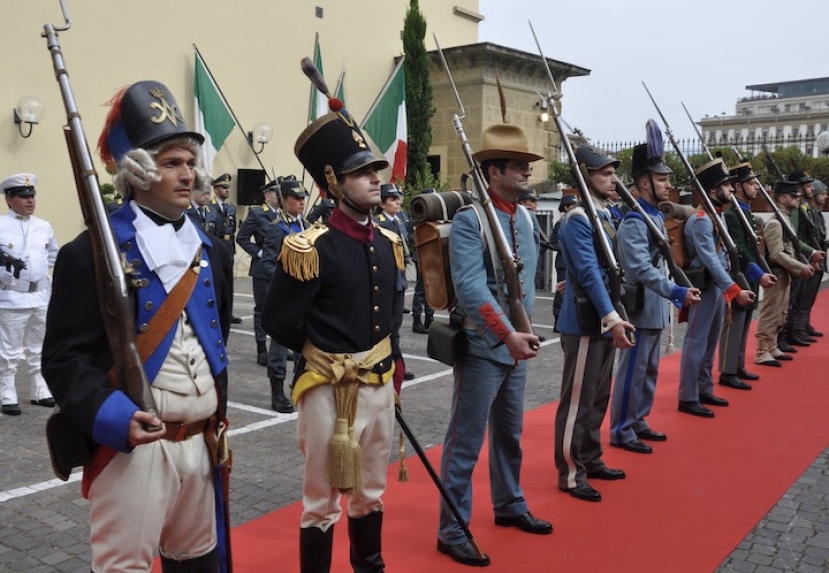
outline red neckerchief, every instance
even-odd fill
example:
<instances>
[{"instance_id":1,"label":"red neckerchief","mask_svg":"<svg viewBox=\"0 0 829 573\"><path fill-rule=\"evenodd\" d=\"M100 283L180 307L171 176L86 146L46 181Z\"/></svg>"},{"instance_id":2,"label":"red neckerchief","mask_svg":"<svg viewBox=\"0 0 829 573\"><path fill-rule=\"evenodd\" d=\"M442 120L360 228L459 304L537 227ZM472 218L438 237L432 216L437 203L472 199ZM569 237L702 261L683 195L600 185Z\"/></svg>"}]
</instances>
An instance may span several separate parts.
<instances>
[{"instance_id":1,"label":"red neckerchief","mask_svg":"<svg viewBox=\"0 0 829 573\"><path fill-rule=\"evenodd\" d=\"M352 239L365 243L371 243L373 240L373 227L370 221L368 225L363 225L349 217L337 207L332 213L326 224L330 227L336 229Z\"/></svg>"},{"instance_id":2,"label":"red neckerchief","mask_svg":"<svg viewBox=\"0 0 829 573\"><path fill-rule=\"evenodd\" d=\"M517 211L517 203L510 203L505 199L490 190L488 190L489 195L494 207L508 214L512 217L514 217Z\"/></svg>"}]
</instances>

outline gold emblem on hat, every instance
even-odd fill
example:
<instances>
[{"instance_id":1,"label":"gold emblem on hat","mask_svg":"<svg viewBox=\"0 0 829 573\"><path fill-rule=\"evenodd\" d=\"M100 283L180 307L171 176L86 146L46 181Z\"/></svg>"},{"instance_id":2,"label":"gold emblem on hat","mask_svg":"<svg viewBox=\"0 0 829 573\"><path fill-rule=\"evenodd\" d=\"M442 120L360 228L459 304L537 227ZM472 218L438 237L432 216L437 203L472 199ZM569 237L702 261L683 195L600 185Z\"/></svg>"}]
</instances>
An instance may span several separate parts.
<instances>
[{"instance_id":1,"label":"gold emblem on hat","mask_svg":"<svg viewBox=\"0 0 829 573\"><path fill-rule=\"evenodd\" d=\"M367 146L363 137L358 131L354 130L352 130L352 135L355 142L358 146L360 148L367 148Z\"/></svg>"},{"instance_id":2,"label":"gold emblem on hat","mask_svg":"<svg viewBox=\"0 0 829 573\"><path fill-rule=\"evenodd\" d=\"M24 185L27 186L31 186L31 183L30 178L28 174L25 175Z\"/></svg>"},{"instance_id":3,"label":"gold emblem on hat","mask_svg":"<svg viewBox=\"0 0 829 573\"><path fill-rule=\"evenodd\" d=\"M166 100L166 93L157 87L150 89L150 94L154 97L160 100L160 102L153 102L148 105L152 109L156 109L160 112L158 116L153 116L150 118L152 122L157 124L169 119L174 126L178 126L178 121L183 121L180 112L176 106L171 106Z\"/></svg>"}]
</instances>

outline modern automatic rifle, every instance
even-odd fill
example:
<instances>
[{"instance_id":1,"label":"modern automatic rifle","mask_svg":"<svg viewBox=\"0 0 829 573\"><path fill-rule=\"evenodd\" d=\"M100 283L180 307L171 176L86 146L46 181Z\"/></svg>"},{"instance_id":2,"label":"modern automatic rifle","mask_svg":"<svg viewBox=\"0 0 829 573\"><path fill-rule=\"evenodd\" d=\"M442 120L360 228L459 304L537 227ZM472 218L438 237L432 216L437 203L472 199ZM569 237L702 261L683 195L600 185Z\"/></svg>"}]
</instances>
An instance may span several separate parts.
<instances>
[{"instance_id":1,"label":"modern automatic rifle","mask_svg":"<svg viewBox=\"0 0 829 573\"><path fill-rule=\"evenodd\" d=\"M739 253L722 220L714 207L708 194L697 178L693 168L679 145L664 115L644 82L641 82L661 118L668 136L683 165L691 178L693 188L696 193L701 204L716 228L726 250L729 260L729 274L737 285L743 290L750 290L747 279L740 270L740 264Z\"/></svg>"},{"instance_id":2,"label":"modern automatic rifle","mask_svg":"<svg viewBox=\"0 0 829 573\"><path fill-rule=\"evenodd\" d=\"M12 272L16 279L20 277L20 272L26 268L26 262L12 256L1 248L0 249L0 267L5 267L7 271Z\"/></svg>"},{"instance_id":3,"label":"modern automatic rifle","mask_svg":"<svg viewBox=\"0 0 829 573\"><path fill-rule=\"evenodd\" d=\"M42 34L46 39L67 114L67 123L64 130L83 217L89 232L92 245L94 269L99 296L99 305L114 363L112 371L118 385L140 409L158 417L158 413L136 344L135 335L135 312L131 291L141 279L128 279L135 271L119 249L107 213L81 119L70 83L57 32L67 31L71 24L64 0L60 0L65 23L60 27L47 23ZM159 428L146 428L150 431Z\"/></svg>"},{"instance_id":4,"label":"modern automatic rifle","mask_svg":"<svg viewBox=\"0 0 829 573\"><path fill-rule=\"evenodd\" d=\"M755 257L758 264L764 273L772 273L762 251L759 238L753 226L742 209L736 196L732 193L730 196L730 200L732 207L745 234L749 239L755 252ZM699 141L710 160L716 159L706 144L698 127L684 103L681 102L682 106L686 113L697 134Z\"/></svg>"}]
</instances>

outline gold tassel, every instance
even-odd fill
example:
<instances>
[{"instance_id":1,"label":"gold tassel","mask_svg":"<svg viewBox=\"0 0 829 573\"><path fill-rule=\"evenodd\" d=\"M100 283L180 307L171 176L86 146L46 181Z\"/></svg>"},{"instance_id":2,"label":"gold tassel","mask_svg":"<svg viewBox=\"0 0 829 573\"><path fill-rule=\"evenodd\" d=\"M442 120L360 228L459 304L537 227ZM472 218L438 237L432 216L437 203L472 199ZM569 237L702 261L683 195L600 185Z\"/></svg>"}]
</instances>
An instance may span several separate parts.
<instances>
[{"instance_id":1,"label":"gold tassel","mask_svg":"<svg viewBox=\"0 0 829 573\"><path fill-rule=\"evenodd\" d=\"M337 199L341 201L343 198L343 194L342 189L338 181L335 173L333 169L329 164L324 167L324 174L328 188L329 193Z\"/></svg>"},{"instance_id":2,"label":"gold tassel","mask_svg":"<svg viewBox=\"0 0 829 573\"><path fill-rule=\"evenodd\" d=\"M319 276L319 255L315 248L306 252L299 252L293 249L286 243L283 247L279 257L285 272L298 280L305 281L315 278Z\"/></svg>"},{"instance_id":3,"label":"gold tassel","mask_svg":"<svg viewBox=\"0 0 829 573\"><path fill-rule=\"evenodd\" d=\"M398 476L398 482L407 482L409 479L409 475L404 456L405 456L405 445L404 434L401 428L399 435L399 450L400 466Z\"/></svg>"},{"instance_id":4,"label":"gold tassel","mask_svg":"<svg viewBox=\"0 0 829 573\"><path fill-rule=\"evenodd\" d=\"M354 491L360 491L361 483L361 448L354 438L354 421L356 417L358 382L340 382L334 385L335 400L337 415L334 434L329 445L329 477L331 486L339 489L343 493L350 493Z\"/></svg>"}]
</instances>

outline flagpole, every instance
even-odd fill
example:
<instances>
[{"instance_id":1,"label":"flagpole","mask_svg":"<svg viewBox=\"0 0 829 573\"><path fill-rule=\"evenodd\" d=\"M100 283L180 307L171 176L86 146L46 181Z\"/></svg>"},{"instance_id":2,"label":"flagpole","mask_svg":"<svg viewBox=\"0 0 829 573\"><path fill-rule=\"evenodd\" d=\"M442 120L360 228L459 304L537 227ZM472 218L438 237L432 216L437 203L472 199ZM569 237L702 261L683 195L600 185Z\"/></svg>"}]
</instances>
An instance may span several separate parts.
<instances>
[{"instance_id":1,"label":"flagpole","mask_svg":"<svg viewBox=\"0 0 829 573\"><path fill-rule=\"evenodd\" d=\"M380 92L365 115L359 127L362 130L366 122L375 110L380 101L388 90L396 74L404 62L405 56L403 56L396 65Z\"/></svg>"},{"instance_id":2,"label":"flagpole","mask_svg":"<svg viewBox=\"0 0 829 573\"><path fill-rule=\"evenodd\" d=\"M242 132L245 139L258 162L261 168L266 171L259 155L254 151L253 144L248 137L248 133L242 126L224 94L196 44L192 44L197 55L201 61L210 78L234 121L236 125Z\"/></svg>"}]
</instances>

